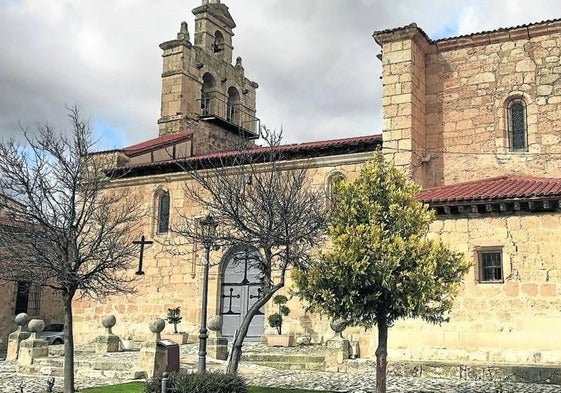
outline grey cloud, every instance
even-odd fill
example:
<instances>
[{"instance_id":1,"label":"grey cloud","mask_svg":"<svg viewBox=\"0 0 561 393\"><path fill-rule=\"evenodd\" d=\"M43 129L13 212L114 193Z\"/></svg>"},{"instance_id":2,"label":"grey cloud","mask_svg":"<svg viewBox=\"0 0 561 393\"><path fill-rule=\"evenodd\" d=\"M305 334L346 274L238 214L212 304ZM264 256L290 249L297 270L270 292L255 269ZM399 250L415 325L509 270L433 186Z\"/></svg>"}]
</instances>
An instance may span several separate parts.
<instances>
[{"instance_id":1,"label":"grey cloud","mask_svg":"<svg viewBox=\"0 0 561 393\"><path fill-rule=\"evenodd\" d=\"M247 76L258 82L258 115L270 128L284 128L287 143L324 139L379 132L381 121L381 65L375 57L379 50L371 36L373 31L400 26L415 22L431 36L453 26L463 33L546 19L561 9L557 1L534 1L532 7L521 1L482 1L454 2L442 0L415 1L349 0L224 0L238 25L234 36L235 56L243 56ZM128 144L156 136L160 105L161 42L174 38L182 20L187 20L192 35L194 29L191 11L201 1L167 0L158 2L147 0L58 0L54 2L39 0L22 0L18 2L0 2L0 54L0 136L16 135L18 120L27 125L47 121L56 126L65 127L64 104L80 103L86 116L108 123L121 130Z\"/></svg>"}]
</instances>

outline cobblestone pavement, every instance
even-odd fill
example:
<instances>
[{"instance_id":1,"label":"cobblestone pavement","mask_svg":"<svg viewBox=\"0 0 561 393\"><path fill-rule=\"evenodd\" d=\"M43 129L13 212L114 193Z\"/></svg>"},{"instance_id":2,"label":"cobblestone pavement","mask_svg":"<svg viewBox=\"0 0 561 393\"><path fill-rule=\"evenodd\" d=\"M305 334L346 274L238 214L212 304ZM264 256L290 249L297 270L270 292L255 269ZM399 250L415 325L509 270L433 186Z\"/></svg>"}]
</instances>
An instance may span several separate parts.
<instances>
[{"instance_id":1,"label":"cobblestone pavement","mask_svg":"<svg viewBox=\"0 0 561 393\"><path fill-rule=\"evenodd\" d=\"M375 392L375 374L374 370L365 373L355 374L279 370L244 362L240 365L240 374L245 377L250 385L273 387L298 388L316 390L325 390L335 392L351 392L358 393ZM389 377L387 383L389 393L405 392L424 393L434 392L443 393L561 393L561 386L549 385L482 382L422 378L394 377ZM48 377L44 376L26 376L17 374L15 361L0 361L0 393L21 393L20 386L23 387L25 393L39 393L44 391ZM80 389L88 387L127 382L101 375L95 378L76 378L76 387ZM195 369L197 360L197 345L183 345L181 349L181 367L188 369ZM133 364L139 352L126 352L113 355L121 361ZM224 369L224 362L209 360L208 365L209 369ZM268 347L256 345L248 348L248 352L271 351ZM103 360L107 355L88 354L86 358L94 360ZM62 388L62 378L56 378L54 392L60 392ZM76 360L84 359L86 355L77 355Z\"/></svg>"}]
</instances>

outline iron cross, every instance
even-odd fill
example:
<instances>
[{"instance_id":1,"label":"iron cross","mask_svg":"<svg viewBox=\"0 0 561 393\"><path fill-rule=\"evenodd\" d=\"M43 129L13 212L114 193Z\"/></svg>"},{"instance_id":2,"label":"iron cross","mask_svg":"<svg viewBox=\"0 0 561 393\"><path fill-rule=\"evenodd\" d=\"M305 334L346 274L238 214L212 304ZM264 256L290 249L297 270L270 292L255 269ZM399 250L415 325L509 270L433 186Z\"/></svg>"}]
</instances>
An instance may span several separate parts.
<instances>
[{"instance_id":1,"label":"iron cross","mask_svg":"<svg viewBox=\"0 0 561 393\"><path fill-rule=\"evenodd\" d=\"M145 274L142 269L143 262L144 246L147 245L154 243L151 241L145 240L145 236L143 235L142 235L140 240L138 241L133 241L133 244L140 244L140 251L139 262L138 271L134 274L139 275L143 275Z\"/></svg>"}]
</instances>

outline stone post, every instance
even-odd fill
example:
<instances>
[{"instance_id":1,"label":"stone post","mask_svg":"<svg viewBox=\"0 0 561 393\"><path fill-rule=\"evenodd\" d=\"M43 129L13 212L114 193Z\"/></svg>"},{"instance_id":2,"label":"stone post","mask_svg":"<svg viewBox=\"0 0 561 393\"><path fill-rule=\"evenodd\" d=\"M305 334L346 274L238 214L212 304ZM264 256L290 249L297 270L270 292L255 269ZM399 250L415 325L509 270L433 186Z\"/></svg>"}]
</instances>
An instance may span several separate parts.
<instances>
[{"instance_id":1,"label":"stone post","mask_svg":"<svg viewBox=\"0 0 561 393\"><path fill-rule=\"evenodd\" d=\"M29 320L29 316L25 313L21 313L15 316L15 321L18 326L17 330L11 333L8 338L8 345L7 349L6 360L17 360L21 341L30 337L30 332L24 330Z\"/></svg>"},{"instance_id":2,"label":"stone post","mask_svg":"<svg viewBox=\"0 0 561 393\"><path fill-rule=\"evenodd\" d=\"M120 341L119 337L112 333L112 329L116 323L116 319L114 315L109 315L102 318L102 324L105 329L105 334L97 337L95 343L96 353L100 354L102 353L119 352L119 347Z\"/></svg>"},{"instance_id":3,"label":"stone post","mask_svg":"<svg viewBox=\"0 0 561 393\"><path fill-rule=\"evenodd\" d=\"M38 333L42 332L45 326L44 321L38 319L29 320L28 326L31 333L30 337L22 341L21 342L17 361L19 366L31 366L35 359L48 357L48 342L45 340L38 337Z\"/></svg>"},{"instance_id":4,"label":"stone post","mask_svg":"<svg viewBox=\"0 0 561 393\"><path fill-rule=\"evenodd\" d=\"M208 340L208 344L207 348L209 356L219 360L227 360L228 354L228 342L227 338L222 337L220 331L223 325L223 319L220 315L215 315L209 319L208 324L208 328L210 332Z\"/></svg>"},{"instance_id":5,"label":"stone post","mask_svg":"<svg viewBox=\"0 0 561 393\"><path fill-rule=\"evenodd\" d=\"M157 344L161 339L161 333L164 329L165 325L165 321L162 319L155 319L149 323L149 329L154 335L154 339L143 343L140 348L138 364L138 369L144 372L147 378L152 378L160 375L167 370L167 355L165 347Z\"/></svg>"},{"instance_id":6,"label":"stone post","mask_svg":"<svg viewBox=\"0 0 561 393\"><path fill-rule=\"evenodd\" d=\"M349 340L345 339L342 335L343 330L346 328L346 320L339 319L331 321L330 326L335 333L334 337L326 342L326 355L325 357L326 371L333 372L346 372L346 360L349 359L351 352Z\"/></svg>"}]
</instances>

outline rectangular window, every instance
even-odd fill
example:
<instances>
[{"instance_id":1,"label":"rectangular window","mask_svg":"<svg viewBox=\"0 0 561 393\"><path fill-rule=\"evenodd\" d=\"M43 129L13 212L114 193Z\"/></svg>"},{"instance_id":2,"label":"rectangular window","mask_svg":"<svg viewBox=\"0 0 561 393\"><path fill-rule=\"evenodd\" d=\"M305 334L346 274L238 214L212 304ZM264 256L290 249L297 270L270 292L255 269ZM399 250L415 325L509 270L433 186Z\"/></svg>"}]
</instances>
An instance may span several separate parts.
<instances>
[{"instance_id":1,"label":"rectangular window","mask_svg":"<svg viewBox=\"0 0 561 393\"><path fill-rule=\"evenodd\" d=\"M20 313L27 313L28 307L29 296L29 292L31 285L31 283L27 281L17 281L15 309L14 314L16 315Z\"/></svg>"},{"instance_id":2,"label":"rectangular window","mask_svg":"<svg viewBox=\"0 0 561 393\"><path fill-rule=\"evenodd\" d=\"M503 282L502 251L498 250L487 250L478 252L479 264L479 282Z\"/></svg>"},{"instance_id":3,"label":"rectangular window","mask_svg":"<svg viewBox=\"0 0 561 393\"><path fill-rule=\"evenodd\" d=\"M32 316L39 316L40 300L40 295L41 287L28 281L17 281L15 305L14 312L15 316L20 313L26 313Z\"/></svg>"}]
</instances>

